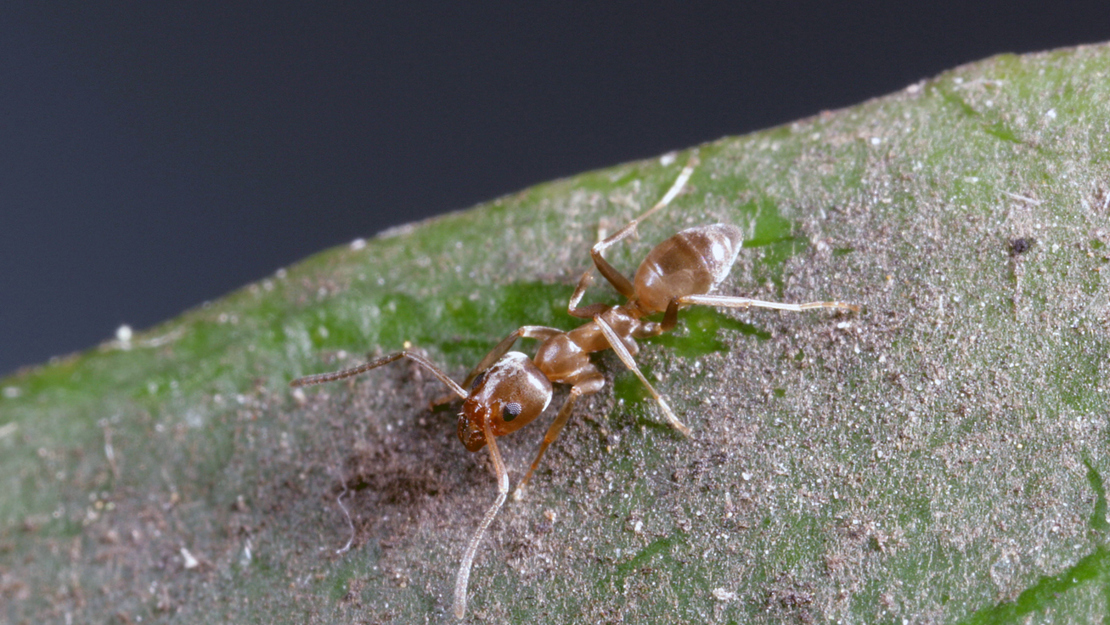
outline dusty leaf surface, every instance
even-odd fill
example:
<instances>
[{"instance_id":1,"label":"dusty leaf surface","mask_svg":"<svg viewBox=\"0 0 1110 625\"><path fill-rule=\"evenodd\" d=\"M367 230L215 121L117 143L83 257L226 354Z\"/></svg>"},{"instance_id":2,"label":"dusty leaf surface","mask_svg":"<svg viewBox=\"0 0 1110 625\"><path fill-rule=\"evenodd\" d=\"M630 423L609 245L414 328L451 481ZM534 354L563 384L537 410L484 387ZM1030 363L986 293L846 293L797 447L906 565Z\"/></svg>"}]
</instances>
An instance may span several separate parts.
<instances>
[{"instance_id":1,"label":"dusty leaf surface","mask_svg":"<svg viewBox=\"0 0 1110 625\"><path fill-rule=\"evenodd\" d=\"M629 273L654 244L682 228L724 220L746 229L747 245L722 292L782 301L841 300L863 305L862 314L689 310L676 333L645 342L638 360L694 432L692 440L676 435L611 353L599 358L611 385L582 403L521 502L510 502L491 528L472 574L472 622L1089 622L1110 617L1110 560L1106 498L1110 300L1110 46L1092 46L1021 57L1001 56L953 70L889 96L756 134L703 145L689 189L610 259ZM575 327L564 307L601 227L611 231L662 196L689 152L548 183L484 205L326 252L146 332L0 380L0 622L223 622L392 623L449 622L451 588L460 552L495 490L483 453L469 455L455 439L455 410L426 407L445 391L430 375L402 362L352 381L291 393L288 380L415 344L459 379L496 341L523 323ZM501 443L515 477L527 466L545 427L535 424ZM599 285L589 301L620 301Z\"/></svg>"}]
</instances>

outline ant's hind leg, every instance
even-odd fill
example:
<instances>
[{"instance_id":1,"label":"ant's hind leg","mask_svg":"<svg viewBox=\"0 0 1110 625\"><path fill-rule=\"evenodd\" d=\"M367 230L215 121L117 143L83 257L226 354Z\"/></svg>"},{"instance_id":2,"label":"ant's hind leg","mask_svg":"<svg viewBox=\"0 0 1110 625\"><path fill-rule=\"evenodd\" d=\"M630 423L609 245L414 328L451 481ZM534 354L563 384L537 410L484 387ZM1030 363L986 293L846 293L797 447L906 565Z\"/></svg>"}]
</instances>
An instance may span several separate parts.
<instances>
[{"instance_id":1,"label":"ant's hind leg","mask_svg":"<svg viewBox=\"0 0 1110 625\"><path fill-rule=\"evenodd\" d=\"M822 308L826 308L858 313L861 309L857 305L834 301L830 302L811 302L799 304L793 304L765 301L739 297L715 295L690 295L678 299L679 306L692 305L704 305L721 307L745 309L751 307L766 308L797 312Z\"/></svg>"},{"instance_id":2,"label":"ant's hind leg","mask_svg":"<svg viewBox=\"0 0 1110 625\"><path fill-rule=\"evenodd\" d=\"M632 298L635 294L632 282L608 263L602 255L605 250L628 237L635 232L638 224L656 212L668 206L671 202L683 189L698 163L696 156L692 156L689 162L682 170L668 191L658 203L644 213L635 218L615 233L607 238L594 245L590 252L595 265L599 271L621 295L627 298Z\"/></svg>"},{"instance_id":3,"label":"ant's hind leg","mask_svg":"<svg viewBox=\"0 0 1110 625\"><path fill-rule=\"evenodd\" d=\"M679 308L678 299L676 298L669 302L664 314L662 322L641 321L640 326L634 329L632 335L634 339L650 338L672 330L677 326Z\"/></svg>"},{"instance_id":4,"label":"ant's hind leg","mask_svg":"<svg viewBox=\"0 0 1110 625\"><path fill-rule=\"evenodd\" d=\"M690 429L682 423L673 412L661 394L656 391L640 370L618 334L600 317L595 317L595 320L611 347L627 368L637 376L660 406L671 426L685 436L690 436Z\"/></svg>"}]
</instances>

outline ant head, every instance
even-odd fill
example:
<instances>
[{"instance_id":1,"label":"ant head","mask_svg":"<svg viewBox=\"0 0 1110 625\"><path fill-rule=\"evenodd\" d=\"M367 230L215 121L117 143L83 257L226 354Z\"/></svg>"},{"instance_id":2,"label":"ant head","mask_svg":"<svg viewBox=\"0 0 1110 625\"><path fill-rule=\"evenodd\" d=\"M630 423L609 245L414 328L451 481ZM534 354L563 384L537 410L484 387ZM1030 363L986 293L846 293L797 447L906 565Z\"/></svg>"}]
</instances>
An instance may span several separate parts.
<instances>
[{"instance_id":1,"label":"ant head","mask_svg":"<svg viewBox=\"0 0 1110 625\"><path fill-rule=\"evenodd\" d=\"M458 436L468 451L475 452L487 444L483 432L483 424L488 420L493 436L503 436L526 425L542 413L550 401L552 394L552 384L527 356L519 352L509 352L474 380L460 415L458 425Z\"/></svg>"}]
</instances>

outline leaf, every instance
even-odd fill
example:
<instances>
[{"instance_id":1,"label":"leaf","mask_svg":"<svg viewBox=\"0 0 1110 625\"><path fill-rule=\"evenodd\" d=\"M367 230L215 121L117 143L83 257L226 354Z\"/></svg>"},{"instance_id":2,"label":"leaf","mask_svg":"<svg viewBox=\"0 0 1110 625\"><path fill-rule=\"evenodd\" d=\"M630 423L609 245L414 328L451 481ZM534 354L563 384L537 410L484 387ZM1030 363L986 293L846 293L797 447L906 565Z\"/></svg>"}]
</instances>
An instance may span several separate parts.
<instances>
[{"instance_id":1,"label":"leaf","mask_svg":"<svg viewBox=\"0 0 1110 625\"><path fill-rule=\"evenodd\" d=\"M598 359L612 385L582 402L521 501L507 504L482 544L472 577L469 619L475 622L1029 622L1089 622L1110 616L1106 497L1110 323L1110 46L987 59L856 107L696 148L701 164L673 206L641 227L641 239L611 250L612 263L630 273L653 244L688 226L723 221L744 227L748 243L722 292L792 302L835 299L864 305L862 315L690 309L676 333L644 342L638 360L695 435L678 437L610 352ZM462 548L496 491L483 452L469 455L455 440L454 411L426 408L444 390L432 376L402 362L347 382L290 393L288 380L415 344L458 379L498 340L523 323L575 327L564 307L602 225L611 232L661 196L688 155L682 154L581 175L326 252L144 333L23 372L0 381L0 614L10 622L449 622L451 587ZM502 441L514 477L528 465L544 429L536 425ZM594 286L590 301L620 301Z\"/></svg>"}]
</instances>

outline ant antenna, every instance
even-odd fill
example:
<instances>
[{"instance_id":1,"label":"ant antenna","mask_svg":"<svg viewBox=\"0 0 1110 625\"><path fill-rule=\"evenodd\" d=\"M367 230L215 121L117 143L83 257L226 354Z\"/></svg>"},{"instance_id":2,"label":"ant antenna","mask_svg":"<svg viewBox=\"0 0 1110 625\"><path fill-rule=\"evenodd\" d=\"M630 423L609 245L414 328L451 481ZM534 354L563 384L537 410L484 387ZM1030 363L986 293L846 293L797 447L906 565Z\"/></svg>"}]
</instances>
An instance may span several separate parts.
<instances>
[{"instance_id":1,"label":"ant antenna","mask_svg":"<svg viewBox=\"0 0 1110 625\"><path fill-rule=\"evenodd\" d=\"M498 479L498 495L492 506L488 509L477 530L471 538L464 553L456 579L453 610L457 619L462 619L466 611L468 582L471 568L479 544L484 534L506 499L509 488L509 480L487 418L483 424L483 430Z\"/></svg>"},{"instance_id":2,"label":"ant antenna","mask_svg":"<svg viewBox=\"0 0 1110 625\"><path fill-rule=\"evenodd\" d=\"M298 387L321 384L356 376L402 358L410 359L427 369L452 390L455 394L464 399L468 398L468 393L436 366L425 358L417 353L406 350L390 355L344 370L301 377L291 381L289 386Z\"/></svg>"}]
</instances>

